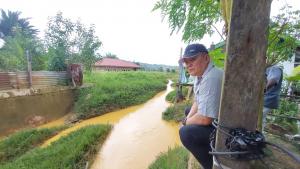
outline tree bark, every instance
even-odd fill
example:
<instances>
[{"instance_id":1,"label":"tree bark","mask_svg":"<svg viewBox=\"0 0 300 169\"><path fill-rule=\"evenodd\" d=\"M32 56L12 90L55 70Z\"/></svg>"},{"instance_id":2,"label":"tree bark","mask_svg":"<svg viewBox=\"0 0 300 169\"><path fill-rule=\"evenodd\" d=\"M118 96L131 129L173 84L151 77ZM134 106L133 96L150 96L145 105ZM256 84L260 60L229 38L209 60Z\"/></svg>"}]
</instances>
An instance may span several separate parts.
<instances>
[{"instance_id":1,"label":"tree bark","mask_svg":"<svg viewBox=\"0 0 300 169\"><path fill-rule=\"evenodd\" d=\"M232 128L242 127L248 130L255 131L257 125L258 113L262 108L262 103L265 67L267 43L267 34L269 21L271 0L233 0L230 25L229 34L227 42L227 53L225 67L225 73L222 92L219 119L219 124ZM219 160L221 164L233 169L246 169L253 168L250 162L233 160L219 156ZM216 144L216 151L226 151L225 142L227 136L217 131ZM216 169L219 167L215 166L213 167Z\"/></svg>"}]
</instances>

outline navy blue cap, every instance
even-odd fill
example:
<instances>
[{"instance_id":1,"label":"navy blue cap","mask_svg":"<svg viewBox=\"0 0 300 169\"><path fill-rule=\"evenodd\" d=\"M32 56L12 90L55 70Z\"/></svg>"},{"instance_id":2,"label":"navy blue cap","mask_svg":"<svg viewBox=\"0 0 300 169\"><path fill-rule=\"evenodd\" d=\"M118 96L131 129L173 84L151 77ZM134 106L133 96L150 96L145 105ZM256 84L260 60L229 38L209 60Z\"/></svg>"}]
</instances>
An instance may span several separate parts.
<instances>
[{"instance_id":1,"label":"navy blue cap","mask_svg":"<svg viewBox=\"0 0 300 169\"><path fill-rule=\"evenodd\" d=\"M204 45L200 44L191 44L187 46L184 52L183 57L184 58L192 58L196 56L197 54L202 53L208 53L208 51Z\"/></svg>"}]
</instances>

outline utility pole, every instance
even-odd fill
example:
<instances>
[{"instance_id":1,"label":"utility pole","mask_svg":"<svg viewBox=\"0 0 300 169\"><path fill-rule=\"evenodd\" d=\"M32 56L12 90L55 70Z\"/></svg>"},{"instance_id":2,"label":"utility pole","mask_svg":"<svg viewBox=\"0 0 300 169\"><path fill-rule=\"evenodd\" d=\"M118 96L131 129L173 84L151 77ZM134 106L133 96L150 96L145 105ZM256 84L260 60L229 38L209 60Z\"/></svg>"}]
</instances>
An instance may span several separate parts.
<instances>
[{"instance_id":1,"label":"utility pole","mask_svg":"<svg viewBox=\"0 0 300 169\"><path fill-rule=\"evenodd\" d=\"M29 86L30 89L32 86L32 65L31 67L32 59L30 55L29 56L29 52L30 51L26 50L27 65L28 78Z\"/></svg>"},{"instance_id":2,"label":"utility pole","mask_svg":"<svg viewBox=\"0 0 300 169\"><path fill-rule=\"evenodd\" d=\"M227 40L227 53L225 67L225 73L222 92L219 119L219 124L232 128L241 127L251 131L255 131L258 117L258 113L262 108L262 104L265 66L267 43L267 36L270 13L271 0L233 0L232 7L228 39ZM242 161L234 160L221 156L217 156L224 169L226 168L237 169L248 169L253 168L249 161ZM226 151L225 142L227 136L218 131L216 139L216 151ZM215 163L214 165L214 169L218 169Z\"/></svg>"},{"instance_id":3,"label":"utility pole","mask_svg":"<svg viewBox=\"0 0 300 169\"><path fill-rule=\"evenodd\" d=\"M185 75L184 76L185 72L184 67L182 61L179 61L179 77L177 85L177 89L175 103L182 102L180 101L184 100L184 97L182 91L182 80ZM179 60L183 59L182 58L182 47L180 50L180 55Z\"/></svg>"}]
</instances>

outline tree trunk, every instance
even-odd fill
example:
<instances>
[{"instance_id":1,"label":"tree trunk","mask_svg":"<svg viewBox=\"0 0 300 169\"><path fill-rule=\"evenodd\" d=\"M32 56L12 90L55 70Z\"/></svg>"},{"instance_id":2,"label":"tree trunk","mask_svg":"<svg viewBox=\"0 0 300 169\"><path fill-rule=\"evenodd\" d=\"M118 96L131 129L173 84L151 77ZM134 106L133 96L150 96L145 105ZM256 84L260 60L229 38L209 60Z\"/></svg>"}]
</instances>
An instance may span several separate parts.
<instances>
[{"instance_id":1,"label":"tree trunk","mask_svg":"<svg viewBox=\"0 0 300 169\"><path fill-rule=\"evenodd\" d=\"M230 26L227 44L227 53L225 67L225 73L222 92L219 119L219 124L232 128L241 127L253 131L256 129L258 113L262 108L262 103L265 67L267 43L267 35L269 20L271 0L233 0ZM221 164L233 169L245 169L252 168L249 162L245 161L237 161L219 156L219 160ZM216 151L226 151L225 144L226 136L220 132L217 132L216 143ZM215 169L219 167L214 166Z\"/></svg>"}]
</instances>

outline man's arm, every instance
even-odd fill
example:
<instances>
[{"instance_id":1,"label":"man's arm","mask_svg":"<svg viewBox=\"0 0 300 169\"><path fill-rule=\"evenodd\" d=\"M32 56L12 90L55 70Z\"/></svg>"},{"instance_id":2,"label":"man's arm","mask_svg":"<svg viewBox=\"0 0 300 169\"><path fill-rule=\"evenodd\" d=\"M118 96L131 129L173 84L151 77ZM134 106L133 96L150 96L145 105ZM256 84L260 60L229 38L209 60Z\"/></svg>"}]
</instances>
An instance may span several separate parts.
<instances>
[{"instance_id":1,"label":"man's arm","mask_svg":"<svg viewBox=\"0 0 300 169\"><path fill-rule=\"evenodd\" d=\"M210 125L212 123L213 119L213 118L208 117L200 115L199 113L195 113L192 117L187 118L186 123L188 125L192 124L203 125Z\"/></svg>"},{"instance_id":2,"label":"man's arm","mask_svg":"<svg viewBox=\"0 0 300 169\"><path fill-rule=\"evenodd\" d=\"M276 85L277 85L277 80L275 79L270 79L269 81L268 79L266 86L266 90L267 90Z\"/></svg>"},{"instance_id":3,"label":"man's arm","mask_svg":"<svg viewBox=\"0 0 300 169\"><path fill-rule=\"evenodd\" d=\"M186 121L186 125L190 124L205 125L209 125L211 124L213 119L209 117L203 116L198 113L197 114L198 108L197 102L194 102L188 115Z\"/></svg>"},{"instance_id":4,"label":"man's arm","mask_svg":"<svg viewBox=\"0 0 300 169\"><path fill-rule=\"evenodd\" d=\"M198 106L196 101L194 101L194 102L187 117L188 118L192 117L195 113L197 113Z\"/></svg>"}]
</instances>

